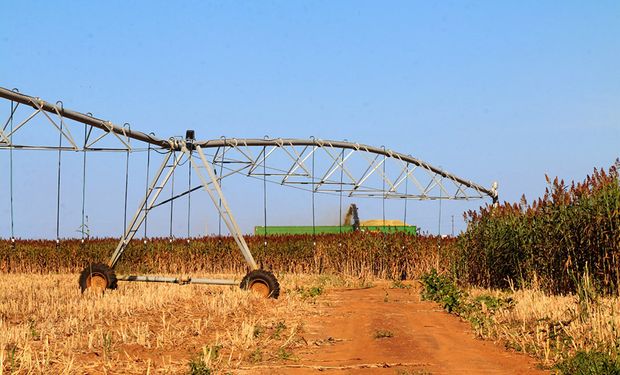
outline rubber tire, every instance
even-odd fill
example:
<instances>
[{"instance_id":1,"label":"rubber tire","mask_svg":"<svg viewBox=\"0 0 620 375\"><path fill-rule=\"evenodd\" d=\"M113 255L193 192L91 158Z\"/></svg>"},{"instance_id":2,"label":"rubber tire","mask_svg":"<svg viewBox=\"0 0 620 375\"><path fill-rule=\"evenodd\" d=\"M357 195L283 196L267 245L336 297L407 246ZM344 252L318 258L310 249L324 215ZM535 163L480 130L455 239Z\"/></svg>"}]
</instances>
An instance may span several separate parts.
<instances>
[{"instance_id":1,"label":"rubber tire","mask_svg":"<svg viewBox=\"0 0 620 375\"><path fill-rule=\"evenodd\" d=\"M106 264L97 263L86 266L81 273L79 279L79 285L82 293L84 293L89 286L89 280L92 275L96 274L100 276L104 277L107 283L105 289L117 289L117 279L114 270Z\"/></svg>"},{"instance_id":2,"label":"rubber tire","mask_svg":"<svg viewBox=\"0 0 620 375\"><path fill-rule=\"evenodd\" d=\"M269 294L265 297L276 299L279 297L280 291L280 287L279 283L273 273L269 271L259 269L251 271L243 278L240 284L240 288L246 290L250 290L251 286L256 282L261 283L267 286L269 290Z\"/></svg>"}]
</instances>

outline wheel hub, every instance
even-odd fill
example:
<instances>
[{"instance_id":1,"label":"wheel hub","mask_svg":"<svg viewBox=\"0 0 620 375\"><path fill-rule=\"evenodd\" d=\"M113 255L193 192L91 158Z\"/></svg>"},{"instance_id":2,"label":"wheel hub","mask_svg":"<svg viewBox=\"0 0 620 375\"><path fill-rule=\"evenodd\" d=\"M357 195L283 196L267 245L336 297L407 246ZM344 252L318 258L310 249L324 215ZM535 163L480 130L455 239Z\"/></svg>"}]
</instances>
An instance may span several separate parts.
<instances>
[{"instance_id":1,"label":"wheel hub","mask_svg":"<svg viewBox=\"0 0 620 375\"><path fill-rule=\"evenodd\" d=\"M252 282L249 289L253 292L265 298L269 297L270 293L270 289L268 285L264 282L259 280L255 280L257 281Z\"/></svg>"},{"instance_id":2,"label":"wheel hub","mask_svg":"<svg viewBox=\"0 0 620 375\"><path fill-rule=\"evenodd\" d=\"M100 290L102 291L106 289L108 283L106 278L104 275L97 273L93 273L87 280L87 287L90 289L96 290Z\"/></svg>"}]
</instances>

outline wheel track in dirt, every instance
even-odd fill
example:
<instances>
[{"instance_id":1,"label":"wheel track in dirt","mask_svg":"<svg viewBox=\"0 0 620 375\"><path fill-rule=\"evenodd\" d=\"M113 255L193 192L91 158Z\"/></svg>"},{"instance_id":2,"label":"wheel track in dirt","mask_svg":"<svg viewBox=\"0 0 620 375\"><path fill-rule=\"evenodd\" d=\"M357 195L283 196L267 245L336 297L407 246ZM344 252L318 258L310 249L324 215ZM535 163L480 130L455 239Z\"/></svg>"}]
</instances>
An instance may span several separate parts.
<instances>
[{"instance_id":1,"label":"wheel track in dirt","mask_svg":"<svg viewBox=\"0 0 620 375\"><path fill-rule=\"evenodd\" d=\"M390 289L388 283L366 289L333 289L320 298L321 312L307 323L302 337L309 344L294 351L295 360L248 368L244 373L255 374L310 374L322 372L339 373L382 374L548 374L549 372L538 369L535 360L525 355L508 351L492 342L476 339L468 323L439 309L436 304L420 300L418 291L411 289Z\"/></svg>"}]
</instances>

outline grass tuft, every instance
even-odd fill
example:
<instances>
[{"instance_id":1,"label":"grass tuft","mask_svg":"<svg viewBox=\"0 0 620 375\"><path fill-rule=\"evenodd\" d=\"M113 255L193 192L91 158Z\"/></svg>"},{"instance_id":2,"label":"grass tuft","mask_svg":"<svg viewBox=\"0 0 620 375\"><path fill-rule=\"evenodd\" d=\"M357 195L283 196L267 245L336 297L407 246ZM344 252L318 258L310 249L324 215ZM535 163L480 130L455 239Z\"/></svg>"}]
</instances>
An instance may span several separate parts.
<instances>
[{"instance_id":1,"label":"grass tuft","mask_svg":"<svg viewBox=\"0 0 620 375\"><path fill-rule=\"evenodd\" d=\"M201 357L197 357L190 360L189 365L189 375L211 375L212 373L211 369L209 367Z\"/></svg>"},{"instance_id":2,"label":"grass tuft","mask_svg":"<svg viewBox=\"0 0 620 375\"><path fill-rule=\"evenodd\" d=\"M373 337L376 339L390 338L394 336L393 332L388 330L378 330L374 332Z\"/></svg>"},{"instance_id":3,"label":"grass tuft","mask_svg":"<svg viewBox=\"0 0 620 375\"><path fill-rule=\"evenodd\" d=\"M571 375L620 375L620 365L617 360L614 360L609 354L601 352L593 351L588 352L580 351L575 354L574 356L563 361L556 366L562 374Z\"/></svg>"}]
</instances>

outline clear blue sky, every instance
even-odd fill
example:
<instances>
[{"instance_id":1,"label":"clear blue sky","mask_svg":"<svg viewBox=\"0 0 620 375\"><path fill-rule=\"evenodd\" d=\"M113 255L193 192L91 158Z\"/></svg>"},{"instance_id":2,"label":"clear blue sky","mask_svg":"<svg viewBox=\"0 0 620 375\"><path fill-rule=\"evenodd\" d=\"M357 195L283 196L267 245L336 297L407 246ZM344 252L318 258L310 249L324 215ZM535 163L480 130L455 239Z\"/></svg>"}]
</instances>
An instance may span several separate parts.
<instances>
[{"instance_id":1,"label":"clear blue sky","mask_svg":"<svg viewBox=\"0 0 620 375\"><path fill-rule=\"evenodd\" d=\"M3 3L0 27L0 85L52 101L61 100L69 107L165 137L193 128L200 139L227 137L315 137L327 139L347 139L408 153L486 186L498 180L502 199L516 201L523 194L534 198L545 191L544 174L580 180L595 167L609 167L620 154L620 1L542 1L432 1L218 2L204 1L12 2ZM55 188L54 153L17 153L16 234L22 237L52 237L55 232ZM122 229L123 155L94 156L89 173L87 207L94 235L119 235ZM224 186L244 231L262 222L261 185L245 185L241 179ZM81 184L79 162L68 156L67 171L63 172L62 236L74 236L79 222ZM269 189L270 224L310 223L309 197ZM438 202L409 203L409 221L431 232L438 232ZM0 237L8 237L8 152L0 150ZM217 222L207 201L197 197L195 209L191 233L213 232ZM455 215L457 231L463 228L462 211L482 204L442 203L442 233L450 232L450 215ZM143 162L138 155L133 159L129 209L134 211L144 183ZM323 201L319 221L333 223L334 201ZM379 202L363 203L363 219L380 217ZM167 234L167 222L164 214L152 222L153 234ZM390 203L388 218L402 218L402 203ZM178 213L177 236L184 233L183 213Z\"/></svg>"}]
</instances>

